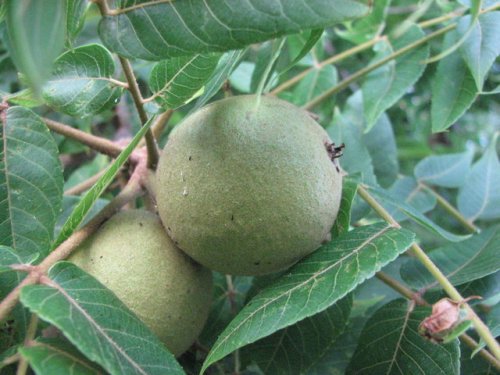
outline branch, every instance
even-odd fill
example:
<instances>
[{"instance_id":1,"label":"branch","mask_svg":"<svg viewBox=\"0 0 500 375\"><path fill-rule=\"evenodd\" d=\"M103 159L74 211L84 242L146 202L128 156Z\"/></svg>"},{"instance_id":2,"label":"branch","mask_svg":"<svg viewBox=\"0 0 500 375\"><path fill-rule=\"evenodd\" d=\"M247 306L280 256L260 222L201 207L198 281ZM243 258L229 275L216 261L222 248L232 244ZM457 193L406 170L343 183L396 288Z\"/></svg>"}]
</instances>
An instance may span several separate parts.
<instances>
[{"instance_id":1,"label":"branch","mask_svg":"<svg viewBox=\"0 0 500 375\"><path fill-rule=\"evenodd\" d=\"M451 24L424 37L394 52L382 59L356 72L322 94L314 98L301 107L304 109L309 110L311 109L326 99L347 87L352 83L362 77L384 65L388 62L401 56L407 53L413 49L421 45L426 43L430 40L448 32L456 28L457 24Z\"/></svg>"},{"instance_id":2,"label":"branch","mask_svg":"<svg viewBox=\"0 0 500 375\"><path fill-rule=\"evenodd\" d=\"M384 39L385 37L376 36L376 37L369 41L361 44L331 57L321 62L315 66L313 66L305 70L289 79L278 86L269 93L272 95L276 95L287 89L295 84L301 80L309 73L314 70L319 70L325 66L336 63L345 59L357 53L369 48L380 41Z\"/></svg>"},{"instance_id":3,"label":"branch","mask_svg":"<svg viewBox=\"0 0 500 375\"><path fill-rule=\"evenodd\" d=\"M142 124L144 125L148 121L148 117L144 109L142 96L130 62L126 59L120 56L119 60L129 85L129 91L131 94L137 111ZM148 159L147 164L148 168L155 170L159 159L159 155L155 139L150 128L148 129L144 137L145 137L146 144L148 155Z\"/></svg>"},{"instance_id":4,"label":"branch","mask_svg":"<svg viewBox=\"0 0 500 375\"><path fill-rule=\"evenodd\" d=\"M419 181L420 186L431 194L436 198L438 204L445 210L470 232L475 233L479 231L479 228L469 221L453 206L442 196L431 187Z\"/></svg>"},{"instance_id":5,"label":"branch","mask_svg":"<svg viewBox=\"0 0 500 375\"><path fill-rule=\"evenodd\" d=\"M128 83L128 88L133 100L140 119L143 126L149 120L143 106L143 99L135 76L131 65L129 61L119 55L119 60ZM148 159L147 162L147 167L151 169L155 170L158 162L159 155L155 139L150 128L148 129L145 135ZM106 0L93 0L99 8L101 15L105 16L116 15L116 12L124 11L119 9L118 10L110 9L107 4ZM144 7L144 4L140 5ZM166 0L167 2L171 0Z\"/></svg>"},{"instance_id":6,"label":"branch","mask_svg":"<svg viewBox=\"0 0 500 375\"><path fill-rule=\"evenodd\" d=\"M457 302L463 302L464 299L454 286L432 261L419 245L417 243L413 243L411 248L415 256L433 276L450 298ZM473 323L476 330L479 335L486 343L495 357L500 361L500 346L489 329L470 306L465 302L465 306L469 315L470 319ZM358 193L362 199L363 199L386 221L397 228L401 227L397 221L374 199L364 186L360 185L358 188Z\"/></svg>"},{"instance_id":7,"label":"branch","mask_svg":"<svg viewBox=\"0 0 500 375\"><path fill-rule=\"evenodd\" d=\"M24 341L25 345L32 341L34 338L36 334L37 329L39 320L37 315L35 314L31 314L30 322L27 330L25 339ZM25 375L28 369L28 362L25 358L21 356L18 365L16 375Z\"/></svg>"},{"instance_id":8,"label":"branch","mask_svg":"<svg viewBox=\"0 0 500 375\"><path fill-rule=\"evenodd\" d=\"M376 277L398 293L410 300L414 301L419 305L424 306L428 304L420 295L399 282L399 281L391 277L385 273L381 271L376 273Z\"/></svg>"},{"instance_id":9,"label":"branch","mask_svg":"<svg viewBox=\"0 0 500 375\"><path fill-rule=\"evenodd\" d=\"M90 134L74 128L65 124L47 118L43 118L43 120L49 129L57 133L75 140L88 146L92 149L112 157L117 157L123 149L115 143L107 139Z\"/></svg>"}]
</instances>

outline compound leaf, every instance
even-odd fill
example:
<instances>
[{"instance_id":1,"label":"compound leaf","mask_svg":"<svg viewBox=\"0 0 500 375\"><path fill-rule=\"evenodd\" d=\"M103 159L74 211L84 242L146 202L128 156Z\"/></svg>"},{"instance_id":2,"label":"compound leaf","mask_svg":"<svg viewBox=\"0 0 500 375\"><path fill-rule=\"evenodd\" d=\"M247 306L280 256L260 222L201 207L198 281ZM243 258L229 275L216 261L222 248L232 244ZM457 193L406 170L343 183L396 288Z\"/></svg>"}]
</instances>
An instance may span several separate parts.
<instances>
[{"instance_id":1,"label":"compound leaf","mask_svg":"<svg viewBox=\"0 0 500 375\"><path fill-rule=\"evenodd\" d=\"M204 362L202 372L213 363L235 350L247 344L254 342L294 323L325 310L355 288L358 284L371 277L386 264L393 260L410 246L414 239L414 234L404 229L396 229L381 223L355 229L323 246L294 266L284 275L259 292L240 312L219 337Z\"/></svg>"},{"instance_id":2,"label":"compound leaf","mask_svg":"<svg viewBox=\"0 0 500 375\"><path fill-rule=\"evenodd\" d=\"M2 118L2 125L0 132L0 245L11 246L17 252L25 254L39 253L44 255L48 253L53 236L54 226L60 211L63 191L63 177L56 144L44 122L32 111L21 107L10 107Z\"/></svg>"},{"instance_id":3,"label":"compound leaf","mask_svg":"<svg viewBox=\"0 0 500 375\"><path fill-rule=\"evenodd\" d=\"M200 92L211 77L215 69L220 58L220 54L197 54L192 56L175 57L158 63L153 67L149 81L149 84L154 94L153 96L158 103L165 109L174 109L188 102Z\"/></svg>"},{"instance_id":4,"label":"compound leaf","mask_svg":"<svg viewBox=\"0 0 500 375\"><path fill-rule=\"evenodd\" d=\"M42 91L42 95L47 104L66 114L77 117L86 117L100 112L116 104L119 99L123 88L119 86L111 79L115 69L114 61L108 50L98 44L91 44L67 51L56 60L52 76L44 86Z\"/></svg>"},{"instance_id":5,"label":"compound leaf","mask_svg":"<svg viewBox=\"0 0 500 375\"><path fill-rule=\"evenodd\" d=\"M497 186L500 186L500 163L498 155L496 151L496 145L499 134L498 132L493 138L484 154L472 167L466 177L464 185L460 188L457 199L458 210L471 222L480 219L484 219L488 220L495 219L500 217L500 191Z\"/></svg>"},{"instance_id":6,"label":"compound leaf","mask_svg":"<svg viewBox=\"0 0 500 375\"><path fill-rule=\"evenodd\" d=\"M296 374L302 374L315 364L334 343L344 330L352 307L352 294L345 297L327 309L281 330L242 349L241 354L243 360L248 359L248 362L256 363L265 374L287 375Z\"/></svg>"},{"instance_id":7,"label":"compound leaf","mask_svg":"<svg viewBox=\"0 0 500 375\"><path fill-rule=\"evenodd\" d=\"M91 276L87 274L71 263L67 262L59 262L49 270L48 279L44 284L26 286L21 293L21 302L42 319L56 326L86 357L102 366L112 374L141 374L145 375L164 374L185 374L173 356L165 347L133 313L111 292Z\"/></svg>"},{"instance_id":8,"label":"compound leaf","mask_svg":"<svg viewBox=\"0 0 500 375\"><path fill-rule=\"evenodd\" d=\"M456 375L460 374L460 352L458 340L445 345L437 345L422 337L418 332L418 326L423 319L430 314L430 308L424 307L416 307L412 312L407 301L399 299L387 304L378 310L367 322L361 334L357 348L346 371L346 375L377 375L381 374L390 375L417 374Z\"/></svg>"},{"instance_id":9,"label":"compound leaf","mask_svg":"<svg viewBox=\"0 0 500 375\"><path fill-rule=\"evenodd\" d=\"M220 0L197 1L191 0L185 1L153 2L146 0L121 0L118 9L114 10L114 14L104 17L99 26L99 33L104 43L109 49L126 57L157 61L169 58L211 52L218 52L243 48L248 45L309 29L323 28L367 13L368 7L361 2L354 0L288 0L284 2L276 0L260 0L249 2L239 2L237 6Z\"/></svg>"},{"instance_id":10,"label":"compound leaf","mask_svg":"<svg viewBox=\"0 0 500 375\"><path fill-rule=\"evenodd\" d=\"M440 248L431 252L429 256L431 259L446 276L451 283L458 285L466 283L483 277L492 274L500 269L500 260L498 256L498 250L500 247L500 227L496 226L485 230L479 234L477 234L464 241ZM411 259L405 263L401 269L401 277L410 285L418 289L437 287L438 285L435 280L422 264L415 260Z\"/></svg>"}]
</instances>

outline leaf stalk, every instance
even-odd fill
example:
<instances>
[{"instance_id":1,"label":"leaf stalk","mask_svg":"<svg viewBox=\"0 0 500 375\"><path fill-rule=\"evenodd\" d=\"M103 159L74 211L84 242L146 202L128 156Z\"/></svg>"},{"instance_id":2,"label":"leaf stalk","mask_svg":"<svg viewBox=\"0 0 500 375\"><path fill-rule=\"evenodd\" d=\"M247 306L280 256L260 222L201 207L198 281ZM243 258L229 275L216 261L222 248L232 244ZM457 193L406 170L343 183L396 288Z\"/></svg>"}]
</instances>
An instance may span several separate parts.
<instances>
[{"instance_id":1,"label":"leaf stalk","mask_svg":"<svg viewBox=\"0 0 500 375\"><path fill-rule=\"evenodd\" d=\"M411 248L413 254L433 276L450 298L457 302L462 302L465 300L454 286L432 261L424 251L417 243L412 243ZM472 322L477 332L487 345L496 359L500 361L500 346L489 329L469 305L465 302L465 307ZM365 186L360 185L358 188L358 193L362 199L366 201L374 210L379 216L392 225L396 227L400 226L385 208L381 206L369 192Z\"/></svg>"}]
</instances>

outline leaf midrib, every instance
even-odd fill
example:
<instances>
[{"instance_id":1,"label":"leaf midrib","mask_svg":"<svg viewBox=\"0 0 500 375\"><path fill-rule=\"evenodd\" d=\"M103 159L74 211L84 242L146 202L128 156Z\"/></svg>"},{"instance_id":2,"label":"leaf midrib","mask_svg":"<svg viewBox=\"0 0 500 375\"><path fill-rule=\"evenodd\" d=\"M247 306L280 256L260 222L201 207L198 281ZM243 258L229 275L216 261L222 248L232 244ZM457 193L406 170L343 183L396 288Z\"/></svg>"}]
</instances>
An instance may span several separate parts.
<instances>
[{"instance_id":1,"label":"leaf midrib","mask_svg":"<svg viewBox=\"0 0 500 375\"><path fill-rule=\"evenodd\" d=\"M342 263L346 259L354 255L357 255L360 250L364 248L364 246L382 235L387 231L394 228L390 225L385 227L373 235L368 238L359 246L351 252L337 261L331 265L320 271L314 274L306 280L301 283L290 289L285 293L281 294L276 297L271 299L259 307L238 324L237 326L233 328L230 334L228 335L221 341L212 349L212 353L219 349L228 339L234 335L234 332L237 332L238 328L242 326L246 322L251 319L254 315L272 303L281 298L287 295L291 295L292 292L301 287L325 273L329 271L337 265ZM210 360L210 357L206 358ZM205 362L209 363L208 361Z\"/></svg>"}]
</instances>

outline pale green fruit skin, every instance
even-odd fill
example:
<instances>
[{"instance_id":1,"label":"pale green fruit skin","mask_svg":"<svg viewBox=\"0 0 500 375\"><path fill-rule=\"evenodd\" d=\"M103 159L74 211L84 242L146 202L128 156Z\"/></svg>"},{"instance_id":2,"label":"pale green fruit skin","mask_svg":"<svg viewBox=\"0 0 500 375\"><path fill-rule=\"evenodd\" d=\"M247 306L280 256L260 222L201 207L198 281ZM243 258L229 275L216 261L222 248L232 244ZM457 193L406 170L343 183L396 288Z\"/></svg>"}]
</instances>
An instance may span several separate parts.
<instances>
[{"instance_id":1,"label":"pale green fruit skin","mask_svg":"<svg viewBox=\"0 0 500 375\"><path fill-rule=\"evenodd\" d=\"M342 178L329 156L325 144L331 143L326 132L304 111L277 98L263 97L257 107L257 96L236 96L216 102L191 115L171 133L159 161L156 184L157 203L160 217L168 233L178 246L194 259L209 268L223 273L237 275L261 275L285 269L316 249L328 238L339 208Z\"/></svg>"},{"instance_id":2,"label":"pale green fruit skin","mask_svg":"<svg viewBox=\"0 0 500 375\"><path fill-rule=\"evenodd\" d=\"M127 210L117 214L105 223L99 230L80 246L74 254L68 259L93 276L112 291L154 332L173 354L177 356L189 348L202 330L209 313L212 291L212 276L210 271L194 262L175 246L167 235L159 219L155 214L141 210Z\"/></svg>"}]
</instances>

